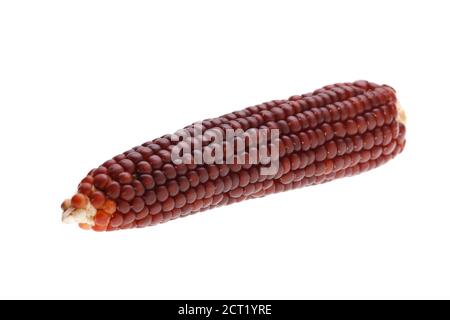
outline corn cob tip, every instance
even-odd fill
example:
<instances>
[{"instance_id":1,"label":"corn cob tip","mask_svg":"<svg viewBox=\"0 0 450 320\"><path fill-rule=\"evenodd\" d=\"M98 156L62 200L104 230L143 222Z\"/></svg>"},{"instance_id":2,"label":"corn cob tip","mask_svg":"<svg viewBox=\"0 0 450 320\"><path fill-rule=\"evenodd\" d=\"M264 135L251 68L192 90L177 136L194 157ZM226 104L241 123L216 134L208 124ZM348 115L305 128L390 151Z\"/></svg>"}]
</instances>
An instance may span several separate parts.
<instances>
[{"instance_id":1,"label":"corn cob tip","mask_svg":"<svg viewBox=\"0 0 450 320\"><path fill-rule=\"evenodd\" d=\"M95 218L97 211L92 205L88 198L85 208L76 208L72 206L66 207L63 206L62 222L69 224L75 223L85 225L91 227L95 225ZM67 200L62 204L67 203Z\"/></svg>"},{"instance_id":2,"label":"corn cob tip","mask_svg":"<svg viewBox=\"0 0 450 320\"><path fill-rule=\"evenodd\" d=\"M397 106L397 118L396 120L401 123L401 124L406 125L407 121L407 118L405 110L403 108L399 102L397 100L396 108Z\"/></svg>"}]
</instances>

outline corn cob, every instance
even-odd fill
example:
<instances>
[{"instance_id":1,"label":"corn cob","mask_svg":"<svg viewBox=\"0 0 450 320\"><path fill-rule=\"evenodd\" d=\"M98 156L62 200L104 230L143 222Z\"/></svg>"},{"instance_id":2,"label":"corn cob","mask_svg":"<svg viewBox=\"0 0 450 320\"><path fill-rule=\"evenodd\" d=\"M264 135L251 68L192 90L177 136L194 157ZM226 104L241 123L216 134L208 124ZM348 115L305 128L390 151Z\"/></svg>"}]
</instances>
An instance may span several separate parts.
<instances>
[{"instance_id":1,"label":"corn cob","mask_svg":"<svg viewBox=\"0 0 450 320\"><path fill-rule=\"evenodd\" d=\"M394 91L391 87L358 80L353 83L342 83L326 86L311 93L293 96L286 100L274 100L215 118L202 121L200 135L192 124L184 129L191 135L185 144L200 143L200 150L205 151L209 146L203 140L203 134L210 129L222 132L231 129L249 130L254 129L278 130L279 136L272 140L268 139L272 150L276 145L279 164L278 171L264 175L260 173L262 163L238 163L235 155L231 162L200 164L192 163L195 154L191 154L191 162L174 164L171 155L178 142L171 134L145 143L113 158L90 172L79 184L77 193L71 198L63 202L63 222L78 223L81 228L102 231L147 227L209 209L296 188L323 183L339 178L358 174L383 164L401 152L405 145L405 115L398 103ZM244 143L243 154L247 160L252 147ZM230 146L224 145L224 155Z\"/></svg>"}]
</instances>

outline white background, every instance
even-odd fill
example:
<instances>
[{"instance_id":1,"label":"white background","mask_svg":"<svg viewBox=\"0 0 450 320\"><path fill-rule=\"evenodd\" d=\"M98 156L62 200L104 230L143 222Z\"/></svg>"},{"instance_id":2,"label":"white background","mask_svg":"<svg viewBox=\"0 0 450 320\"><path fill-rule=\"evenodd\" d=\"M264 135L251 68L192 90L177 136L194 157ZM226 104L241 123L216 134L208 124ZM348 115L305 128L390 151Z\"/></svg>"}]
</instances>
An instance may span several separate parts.
<instances>
[{"instance_id":1,"label":"white background","mask_svg":"<svg viewBox=\"0 0 450 320\"><path fill-rule=\"evenodd\" d=\"M206 298L344 298L450 298L449 165L449 17L448 1L188 1L2 1L0 5L0 203L0 298ZM325 84L362 79L393 85L408 115L407 146L404 153L384 167L353 178L237 204L152 228L99 234L60 223L60 202L73 194L79 181L89 170L122 151L193 122L272 99L308 92Z\"/></svg>"}]
</instances>

